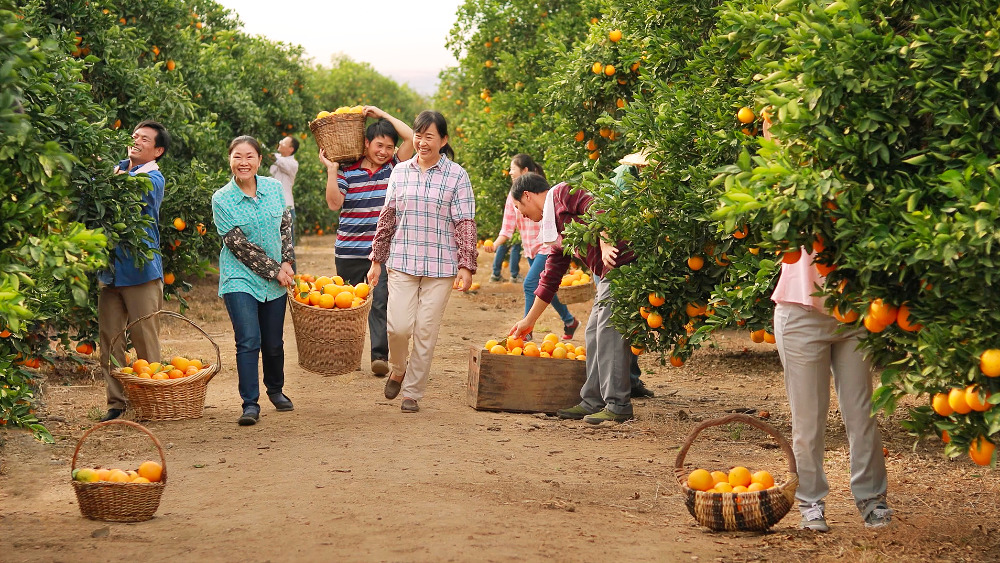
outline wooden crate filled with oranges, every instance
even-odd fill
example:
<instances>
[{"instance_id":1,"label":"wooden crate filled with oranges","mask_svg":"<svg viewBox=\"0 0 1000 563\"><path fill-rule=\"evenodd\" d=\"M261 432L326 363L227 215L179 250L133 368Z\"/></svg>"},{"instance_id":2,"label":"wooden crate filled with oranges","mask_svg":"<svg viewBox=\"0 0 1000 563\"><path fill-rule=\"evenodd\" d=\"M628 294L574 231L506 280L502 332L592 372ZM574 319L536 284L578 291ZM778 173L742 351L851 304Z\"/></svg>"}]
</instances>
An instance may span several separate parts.
<instances>
[{"instance_id":1,"label":"wooden crate filled with oranges","mask_svg":"<svg viewBox=\"0 0 1000 563\"><path fill-rule=\"evenodd\" d=\"M586 378L586 351L584 347L561 342L557 335L550 333L539 343L513 338L487 341L483 348L472 348L470 353L467 393L469 405L478 410L551 413L579 402L579 392Z\"/></svg>"},{"instance_id":2,"label":"wooden crate filled with oranges","mask_svg":"<svg viewBox=\"0 0 1000 563\"><path fill-rule=\"evenodd\" d=\"M293 293L293 299L308 306L324 309L349 309L362 306L370 293L370 288L368 284L363 282L356 285L346 284L340 276L321 276L317 278L308 274L301 274L294 277L296 284Z\"/></svg>"}]
</instances>

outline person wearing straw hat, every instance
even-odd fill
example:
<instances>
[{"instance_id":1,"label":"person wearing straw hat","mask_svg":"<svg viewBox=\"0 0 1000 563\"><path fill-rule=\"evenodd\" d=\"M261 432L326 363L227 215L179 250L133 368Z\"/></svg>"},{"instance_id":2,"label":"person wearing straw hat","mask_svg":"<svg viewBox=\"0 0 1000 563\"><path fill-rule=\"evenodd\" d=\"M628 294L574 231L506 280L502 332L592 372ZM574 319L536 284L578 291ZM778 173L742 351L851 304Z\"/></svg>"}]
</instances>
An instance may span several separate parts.
<instances>
[{"instance_id":1,"label":"person wearing straw hat","mask_svg":"<svg viewBox=\"0 0 1000 563\"><path fill-rule=\"evenodd\" d=\"M638 152L627 155L619 160L620 165L613 170L612 183L620 190L625 191L638 176L640 168L647 166L649 153L648 149L644 149ZM641 379L641 369L638 363L638 357L630 350L630 371L631 393L632 398L651 398L656 395L652 390L648 389Z\"/></svg>"},{"instance_id":2,"label":"person wearing straw hat","mask_svg":"<svg viewBox=\"0 0 1000 563\"><path fill-rule=\"evenodd\" d=\"M261 163L262 149L257 140L249 136L239 136L229 144L230 167L233 174L232 180L212 195L213 219L223 243L219 261L219 294L223 299L234 328L239 393L242 399L242 414L237 421L242 427L256 424L260 415L258 361L263 366L263 380L269 399L278 412L293 411L292 401L283 393L284 381L283 329L287 297L286 288L294 285L292 265L294 261L291 234L291 215L285 204L281 184L277 179L256 175Z\"/></svg>"},{"instance_id":3,"label":"person wearing straw hat","mask_svg":"<svg viewBox=\"0 0 1000 563\"><path fill-rule=\"evenodd\" d=\"M583 420L591 424L600 424L607 421L620 423L633 419L628 372L628 357L629 345L622 334L611 324L612 298L607 274L613 269L634 261L636 257L625 241L608 242L602 232L599 244L589 246L577 255L595 275L597 291L585 333L587 378L580 392L581 403L556 412L560 418ZM511 194L520 212L533 221L540 222L541 241L554 246L535 293L536 299L530 311L510 329L510 335L521 337L533 331L535 323L558 290L562 277L568 269L571 258L562 252L560 238L567 225L573 222L582 222L595 197L581 189L574 192L566 182L550 187L543 176L533 173L523 174L513 182Z\"/></svg>"},{"instance_id":4,"label":"person wearing straw hat","mask_svg":"<svg viewBox=\"0 0 1000 563\"><path fill-rule=\"evenodd\" d=\"M159 212L165 193L165 179L158 166L159 159L163 157L169 147L170 135L163 125L154 121L143 121L136 126L132 135L132 143L128 150L128 158L119 162L115 169L115 174L145 175L151 183L150 190L143 195L141 213L153 221L145 230L148 237L145 245L154 250L153 258L137 267L133 257L121 247L115 248L112 257L114 267L97 273L99 285L98 310L99 342L101 368L105 379L108 411L101 421L109 421L121 416L126 406L126 399L122 384L110 374L109 362L112 355L121 367L125 362L125 339L120 339L112 351L111 344L115 337L124 331L126 326L137 319L160 310L163 304L163 275L162 258L159 252ZM129 336L140 358L156 361L160 361L159 324L155 316L131 327Z\"/></svg>"},{"instance_id":5,"label":"person wearing straw hat","mask_svg":"<svg viewBox=\"0 0 1000 563\"><path fill-rule=\"evenodd\" d=\"M327 169L326 199L331 210L340 210L335 251L336 271L346 282L355 285L365 281L371 262L369 258L380 212L385 204L386 187L393 168L401 161L411 158L414 154L412 129L405 123L374 106L365 106L362 113L379 119L366 128L363 156L360 160L341 169L339 163L328 160L321 149L320 159ZM369 334L371 346L370 361L373 375L384 378L390 371L388 360L389 350L387 328L388 286L372 287L372 305L368 316ZM397 150L396 145L401 137L403 141Z\"/></svg>"}]
</instances>

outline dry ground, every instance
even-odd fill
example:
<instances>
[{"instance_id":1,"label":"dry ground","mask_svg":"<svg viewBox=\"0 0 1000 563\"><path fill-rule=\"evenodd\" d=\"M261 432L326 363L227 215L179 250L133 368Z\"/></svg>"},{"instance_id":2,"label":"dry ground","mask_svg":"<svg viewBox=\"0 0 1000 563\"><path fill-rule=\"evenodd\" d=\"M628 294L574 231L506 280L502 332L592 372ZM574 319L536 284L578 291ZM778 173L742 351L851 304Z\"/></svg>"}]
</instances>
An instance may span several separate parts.
<instances>
[{"instance_id":1,"label":"dry ground","mask_svg":"<svg viewBox=\"0 0 1000 563\"><path fill-rule=\"evenodd\" d=\"M477 295L452 295L435 355L433 377L419 414L405 415L382 395L383 381L364 371L325 378L299 369L290 316L286 322L286 390L297 406L293 413L276 413L266 405L259 425L243 429L234 424L239 412L231 328L212 278L198 283L191 297L190 316L221 345L223 370L210 384L202 419L147 424L165 446L169 480L155 519L135 525L82 519L68 477L73 448L104 402L103 381L65 369L45 375L43 414L58 443L42 446L23 432L0 431L0 561L176 560L346 561L575 561L595 559L643 561L1000 561L1000 476L996 471L942 458L940 443L913 443L894 419L880 421L889 457L890 501L899 514L890 529L866 531L849 496L846 438L834 404L829 419L826 468L832 485L827 510L833 531L820 535L797 530L798 515L790 514L768 533L713 533L699 527L685 510L672 469L677 451L698 421L716 418L735 408L770 412L769 421L787 436L790 430L779 364L773 346L751 343L745 334L725 333L682 368L662 367L656 359L643 357L644 379L658 396L637 403L634 422L603 428L539 415L478 412L464 404L469 349L503 333L518 318L524 300L518 285L485 283L489 273L484 256L477 278L485 286ZM782 481L788 465L767 435L742 425L707 430L695 443L686 460L713 470L739 464L771 470ZM333 273L332 238L306 238L299 248L300 271ZM211 351L199 334L173 321L164 328L165 352L209 356ZM118 463L113 433L94 433L82 451L81 464ZM549 310L535 333L559 329L559 319ZM587 317L589 303L570 306L576 315Z\"/></svg>"}]
</instances>

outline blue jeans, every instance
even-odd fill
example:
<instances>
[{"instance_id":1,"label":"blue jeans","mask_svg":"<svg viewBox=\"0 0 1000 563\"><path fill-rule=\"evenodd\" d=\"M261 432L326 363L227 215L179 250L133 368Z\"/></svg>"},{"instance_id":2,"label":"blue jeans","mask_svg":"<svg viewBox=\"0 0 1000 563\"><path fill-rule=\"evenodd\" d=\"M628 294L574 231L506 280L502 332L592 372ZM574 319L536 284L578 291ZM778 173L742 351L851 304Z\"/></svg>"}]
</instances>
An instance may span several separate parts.
<instances>
[{"instance_id":1,"label":"blue jeans","mask_svg":"<svg viewBox=\"0 0 1000 563\"><path fill-rule=\"evenodd\" d=\"M251 406L259 408L258 356L262 358L264 384L268 395L282 394L284 381L283 364L284 360L283 343L283 327L287 297L286 295L264 303L257 301L251 294L240 292L223 294L223 299L234 328L236 348L236 360L238 375L238 387L244 409Z\"/></svg>"},{"instance_id":2,"label":"blue jeans","mask_svg":"<svg viewBox=\"0 0 1000 563\"><path fill-rule=\"evenodd\" d=\"M519 266L522 248L521 243L510 245L510 255L509 268L511 277L518 277L520 272ZM493 276L500 277L502 268L502 263L507 256L508 246L506 243L495 247L496 253L493 264Z\"/></svg>"},{"instance_id":3,"label":"blue jeans","mask_svg":"<svg viewBox=\"0 0 1000 563\"><path fill-rule=\"evenodd\" d=\"M540 280L540 277L545 268L548 256L544 254L540 254L528 259L529 265L529 269L523 281L523 288L525 296L525 315L530 311L535 299L534 291L536 290ZM566 325L571 324L575 319L568 309L566 305L560 302L556 294L550 302L554 309Z\"/></svg>"}]
</instances>

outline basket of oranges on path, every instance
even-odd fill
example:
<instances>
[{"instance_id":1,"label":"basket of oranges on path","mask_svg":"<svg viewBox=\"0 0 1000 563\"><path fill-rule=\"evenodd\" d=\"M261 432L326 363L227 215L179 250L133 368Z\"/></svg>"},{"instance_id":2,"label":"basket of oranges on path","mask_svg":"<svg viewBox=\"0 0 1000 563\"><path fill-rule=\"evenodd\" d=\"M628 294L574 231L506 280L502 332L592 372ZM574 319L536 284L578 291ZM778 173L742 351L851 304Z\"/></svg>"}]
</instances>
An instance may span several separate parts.
<instances>
[{"instance_id":1,"label":"basket of oranges on path","mask_svg":"<svg viewBox=\"0 0 1000 563\"><path fill-rule=\"evenodd\" d=\"M321 276L316 278L308 274L295 275L295 288L289 290L291 294L289 302L295 332L299 366L304 369L324 375L338 375L360 369L368 315L371 307L370 288L367 283L360 283L355 286L348 284L339 276Z\"/></svg>"},{"instance_id":2,"label":"basket of oranges on path","mask_svg":"<svg viewBox=\"0 0 1000 563\"><path fill-rule=\"evenodd\" d=\"M353 162L361 158L364 151L364 126L366 119L363 112L363 106L342 106L332 112L326 111L320 111L315 119L308 124L319 148L325 151L326 158L332 161L343 162Z\"/></svg>"},{"instance_id":3,"label":"basket of oranges on path","mask_svg":"<svg viewBox=\"0 0 1000 563\"><path fill-rule=\"evenodd\" d=\"M130 365L109 370L111 374L122 384L129 405L138 420L176 420L198 418L202 416L208 382L219 372L221 361L220 349L214 340L196 324L186 317L171 311L161 310L134 320L112 340L110 349L114 350L118 342L133 325L160 315L178 318L190 324L210 342L215 351L216 359L214 363L205 362L201 359L176 355L168 360L141 358L135 360ZM115 361L112 355L108 362Z\"/></svg>"},{"instance_id":4,"label":"basket of oranges on path","mask_svg":"<svg viewBox=\"0 0 1000 563\"><path fill-rule=\"evenodd\" d=\"M137 522L151 519L158 507L166 482L166 463L162 445L150 431L141 425L131 421L118 419L97 424L86 431L78 442L72 458L71 469L72 483L82 515L88 519L122 522ZM93 432L100 429L105 432L109 427L122 425L134 428L144 433L154 444L159 454L160 462L148 460L138 465L137 469L126 471L120 469L95 467L77 468L77 461L83 444ZM122 450L116 448L116 455L122 455Z\"/></svg>"},{"instance_id":5,"label":"basket of oranges on path","mask_svg":"<svg viewBox=\"0 0 1000 563\"><path fill-rule=\"evenodd\" d=\"M564 304L570 304L586 302L594 297L595 291L595 286L590 276L579 269L573 269L562 277L557 295L560 301Z\"/></svg>"},{"instance_id":6,"label":"basket of oranges on path","mask_svg":"<svg viewBox=\"0 0 1000 563\"><path fill-rule=\"evenodd\" d=\"M798 485L797 469L793 452L787 440L771 425L744 414L734 414L704 422L694 429L679 451L675 463L675 474L685 498L685 503L689 511L701 525L715 531L765 531L782 519L795 503L795 491ZM735 422L741 422L762 430L774 437L789 463L789 478L784 484L776 485L772 476L766 471L751 472L744 467L735 467L727 473L719 471L711 472L704 469L696 469L690 472L684 468L684 459L695 438L706 428L728 424Z\"/></svg>"}]
</instances>

